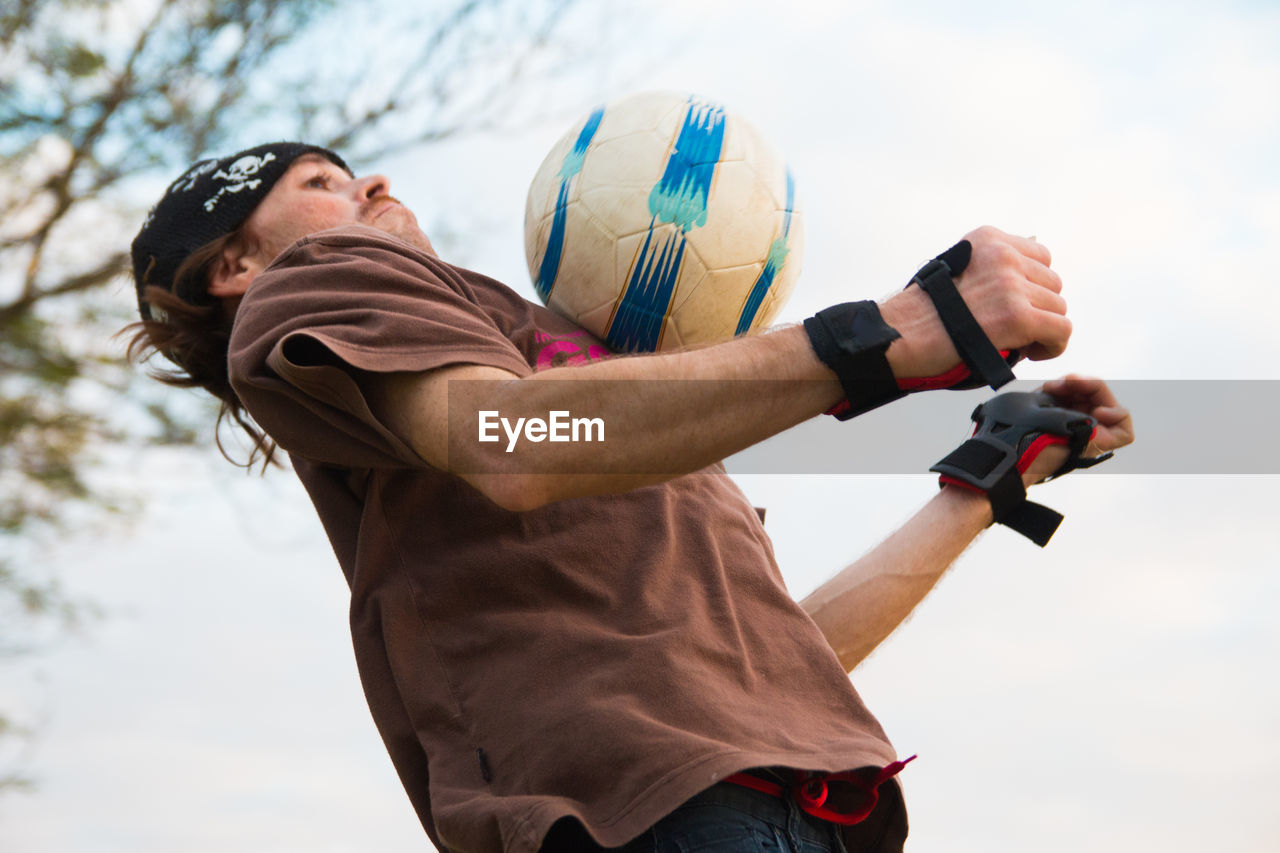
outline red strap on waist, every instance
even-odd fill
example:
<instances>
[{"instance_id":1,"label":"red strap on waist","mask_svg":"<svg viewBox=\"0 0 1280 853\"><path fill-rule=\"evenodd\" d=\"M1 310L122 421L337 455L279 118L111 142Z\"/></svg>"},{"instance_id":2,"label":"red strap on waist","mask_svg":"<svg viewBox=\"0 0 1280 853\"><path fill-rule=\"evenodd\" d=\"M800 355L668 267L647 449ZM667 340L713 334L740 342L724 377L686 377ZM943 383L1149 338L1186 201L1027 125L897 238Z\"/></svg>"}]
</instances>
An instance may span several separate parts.
<instances>
[{"instance_id":1,"label":"red strap on waist","mask_svg":"<svg viewBox=\"0 0 1280 853\"><path fill-rule=\"evenodd\" d=\"M898 774L909 763L918 756L913 755L904 760L893 762L880 770L870 780L855 771L832 773L810 773L797 771L795 784L790 787L790 795L804 812L818 818L841 825L851 825L866 820L878 802L878 790L881 785ZM826 806L831 782L842 782L850 784L867 796L863 806L851 812L840 812ZM788 790L782 785L748 773L734 773L723 781L758 791L768 795L783 798Z\"/></svg>"}]
</instances>

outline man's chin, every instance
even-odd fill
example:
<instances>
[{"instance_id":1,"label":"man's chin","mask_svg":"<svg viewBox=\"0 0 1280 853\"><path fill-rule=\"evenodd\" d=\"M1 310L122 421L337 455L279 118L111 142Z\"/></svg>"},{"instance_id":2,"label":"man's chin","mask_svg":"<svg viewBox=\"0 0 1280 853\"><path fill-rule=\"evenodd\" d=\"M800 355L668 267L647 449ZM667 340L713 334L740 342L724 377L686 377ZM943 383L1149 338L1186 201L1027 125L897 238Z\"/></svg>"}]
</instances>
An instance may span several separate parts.
<instances>
[{"instance_id":1,"label":"man's chin","mask_svg":"<svg viewBox=\"0 0 1280 853\"><path fill-rule=\"evenodd\" d=\"M400 239L418 249L434 257L438 257L429 239L414 222L412 225L396 222L376 222L371 226L390 235Z\"/></svg>"}]
</instances>

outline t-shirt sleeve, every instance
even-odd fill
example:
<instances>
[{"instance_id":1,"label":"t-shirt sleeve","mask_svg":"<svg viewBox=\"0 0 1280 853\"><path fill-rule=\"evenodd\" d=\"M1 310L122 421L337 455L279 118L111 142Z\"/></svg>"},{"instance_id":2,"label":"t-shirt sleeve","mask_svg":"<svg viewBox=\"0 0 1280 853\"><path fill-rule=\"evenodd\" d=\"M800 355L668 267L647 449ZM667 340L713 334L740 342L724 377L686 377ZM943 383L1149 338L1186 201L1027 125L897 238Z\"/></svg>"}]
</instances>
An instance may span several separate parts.
<instances>
[{"instance_id":1,"label":"t-shirt sleeve","mask_svg":"<svg viewBox=\"0 0 1280 853\"><path fill-rule=\"evenodd\" d=\"M425 463L374 416L359 385L361 374L429 370L450 365L471 364L498 367L522 376L532 372L520 350L505 336L501 301L476 291L476 282L398 242L358 228L303 239L259 276L239 307L228 352L232 385L254 420L286 451L318 462L346 467L398 467Z\"/></svg>"}]
</instances>

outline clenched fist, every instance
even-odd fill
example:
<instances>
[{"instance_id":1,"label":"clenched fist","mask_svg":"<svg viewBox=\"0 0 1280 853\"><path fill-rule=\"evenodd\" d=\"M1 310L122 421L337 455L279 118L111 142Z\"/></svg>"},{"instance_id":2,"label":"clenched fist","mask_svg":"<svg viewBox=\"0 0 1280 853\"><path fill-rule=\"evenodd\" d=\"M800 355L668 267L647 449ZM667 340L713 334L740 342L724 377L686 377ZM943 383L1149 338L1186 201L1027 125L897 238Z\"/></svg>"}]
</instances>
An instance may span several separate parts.
<instances>
[{"instance_id":1,"label":"clenched fist","mask_svg":"<svg viewBox=\"0 0 1280 853\"><path fill-rule=\"evenodd\" d=\"M1065 351L1072 329L1062 291L1062 279L1050 268L1051 256L1047 248L1032 239L1015 236L986 225L964 236L972 245L972 259L956 281L957 288L973 316L998 350L1017 350L1023 355L1035 360L1054 358ZM960 359L929 297L916 286L911 286L882 303L880 309L885 321L902 335L886 352L896 378L937 376L959 365Z\"/></svg>"}]
</instances>

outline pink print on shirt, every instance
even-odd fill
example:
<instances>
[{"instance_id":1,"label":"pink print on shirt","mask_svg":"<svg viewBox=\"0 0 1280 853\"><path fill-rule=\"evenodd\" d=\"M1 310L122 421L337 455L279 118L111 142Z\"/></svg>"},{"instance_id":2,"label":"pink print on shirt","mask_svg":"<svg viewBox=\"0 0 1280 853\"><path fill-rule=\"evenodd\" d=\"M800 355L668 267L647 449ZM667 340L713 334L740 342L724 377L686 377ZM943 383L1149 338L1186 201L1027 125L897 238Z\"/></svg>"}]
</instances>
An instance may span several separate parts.
<instances>
[{"instance_id":1,"label":"pink print on shirt","mask_svg":"<svg viewBox=\"0 0 1280 853\"><path fill-rule=\"evenodd\" d=\"M591 340L580 340L576 338L589 337L585 331L579 330L555 337L539 331L535 335L535 340L539 346L536 356L536 369L541 370L556 367L579 364L607 358L612 354L605 346Z\"/></svg>"}]
</instances>

